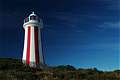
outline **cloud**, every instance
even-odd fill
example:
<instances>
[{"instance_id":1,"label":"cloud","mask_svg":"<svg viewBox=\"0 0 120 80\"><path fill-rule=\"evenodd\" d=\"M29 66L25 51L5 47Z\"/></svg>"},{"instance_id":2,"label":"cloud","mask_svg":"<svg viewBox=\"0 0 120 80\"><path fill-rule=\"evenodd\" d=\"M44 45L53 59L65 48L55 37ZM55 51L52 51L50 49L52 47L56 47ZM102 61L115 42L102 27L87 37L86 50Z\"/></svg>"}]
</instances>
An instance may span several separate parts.
<instances>
[{"instance_id":1,"label":"cloud","mask_svg":"<svg viewBox=\"0 0 120 80\"><path fill-rule=\"evenodd\" d=\"M120 46L120 42L108 42L104 41L106 42L101 42L91 43L83 45L82 44L82 49L83 49L87 50L85 49L90 50L104 50L113 49L113 50L118 52L120 51L119 46L120 48L119 44ZM120 54L120 53L119 53L119 54Z\"/></svg>"},{"instance_id":2,"label":"cloud","mask_svg":"<svg viewBox=\"0 0 120 80\"><path fill-rule=\"evenodd\" d=\"M118 28L116 29L120 28L120 21L118 22L105 22L97 27L104 28L116 28L114 29Z\"/></svg>"},{"instance_id":3,"label":"cloud","mask_svg":"<svg viewBox=\"0 0 120 80\"><path fill-rule=\"evenodd\" d=\"M91 21L96 21L94 20L98 19L102 17L98 15L88 14L89 13L85 14L72 12L54 12L51 16L50 14L51 18L52 18L57 21L58 21L58 23L62 25L69 26L71 28L80 27L82 23L83 24L89 24L91 19Z\"/></svg>"}]
</instances>

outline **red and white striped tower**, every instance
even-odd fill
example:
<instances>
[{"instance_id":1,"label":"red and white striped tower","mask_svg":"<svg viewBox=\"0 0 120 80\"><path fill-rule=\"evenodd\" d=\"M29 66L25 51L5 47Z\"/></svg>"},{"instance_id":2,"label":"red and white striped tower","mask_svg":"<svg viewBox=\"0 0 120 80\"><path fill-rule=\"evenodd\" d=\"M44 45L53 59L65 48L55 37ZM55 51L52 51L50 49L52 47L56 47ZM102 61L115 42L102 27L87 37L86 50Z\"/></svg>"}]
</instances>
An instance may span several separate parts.
<instances>
[{"instance_id":1,"label":"red and white striped tower","mask_svg":"<svg viewBox=\"0 0 120 80\"><path fill-rule=\"evenodd\" d=\"M25 31L24 42L23 56L22 59L23 63L30 66L31 67L35 67L44 65L44 59L42 51L42 47L41 36L41 28L43 28L43 24L41 19L39 19L37 15L33 12L32 11L32 15L31 13L27 18L25 18L24 22L23 27Z\"/></svg>"}]
</instances>

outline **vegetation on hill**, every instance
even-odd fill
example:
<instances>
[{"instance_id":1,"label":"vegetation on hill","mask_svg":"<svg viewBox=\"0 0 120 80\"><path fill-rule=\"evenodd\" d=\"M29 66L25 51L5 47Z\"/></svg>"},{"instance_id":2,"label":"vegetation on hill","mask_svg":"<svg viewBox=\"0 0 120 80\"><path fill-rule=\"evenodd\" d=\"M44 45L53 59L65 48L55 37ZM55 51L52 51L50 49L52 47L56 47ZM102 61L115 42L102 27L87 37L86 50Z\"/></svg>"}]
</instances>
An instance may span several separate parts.
<instances>
[{"instance_id":1,"label":"vegetation on hill","mask_svg":"<svg viewBox=\"0 0 120 80\"><path fill-rule=\"evenodd\" d=\"M3 58L1 58L0 61L0 80L120 80L120 70L110 71L100 71L95 68L89 69L83 69L81 68L77 69L70 65L62 65L54 67L50 67L46 69L43 70L38 68L30 68L30 67L23 64L22 64L20 60L8 58L7 59Z\"/></svg>"}]
</instances>

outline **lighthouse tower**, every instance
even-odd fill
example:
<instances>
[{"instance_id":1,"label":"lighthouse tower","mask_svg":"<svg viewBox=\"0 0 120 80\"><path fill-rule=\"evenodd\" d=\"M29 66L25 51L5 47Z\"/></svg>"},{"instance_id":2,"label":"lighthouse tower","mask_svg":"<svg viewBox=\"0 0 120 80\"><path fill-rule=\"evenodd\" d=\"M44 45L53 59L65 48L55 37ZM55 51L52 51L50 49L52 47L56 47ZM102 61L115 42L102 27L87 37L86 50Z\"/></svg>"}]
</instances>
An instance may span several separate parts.
<instances>
[{"instance_id":1,"label":"lighthouse tower","mask_svg":"<svg viewBox=\"0 0 120 80\"><path fill-rule=\"evenodd\" d=\"M41 29L43 28L43 24L41 19L39 19L37 15L33 12L32 11L32 15L31 13L27 18L25 18L23 26L24 30L25 30L24 43L23 55L22 60L23 63L30 66L31 67L39 67L43 65L44 65L44 59L42 51L42 47L41 36Z\"/></svg>"}]
</instances>

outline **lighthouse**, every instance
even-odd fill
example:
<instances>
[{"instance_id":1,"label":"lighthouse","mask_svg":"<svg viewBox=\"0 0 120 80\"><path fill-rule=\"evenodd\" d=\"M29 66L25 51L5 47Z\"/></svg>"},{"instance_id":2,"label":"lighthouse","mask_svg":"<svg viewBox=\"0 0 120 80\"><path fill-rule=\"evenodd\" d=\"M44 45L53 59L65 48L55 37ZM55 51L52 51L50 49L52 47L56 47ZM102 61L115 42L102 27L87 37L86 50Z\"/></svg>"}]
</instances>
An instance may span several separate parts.
<instances>
[{"instance_id":1,"label":"lighthouse","mask_svg":"<svg viewBox=\"0 0 120 80\"><path fill-rule=\"evenodd\" d=\"M40 19L39 18L33 11L28 17L24 19L24 22L23 27L25 31L24 40L24 44L23 53L22 62L25 64L30 66L31 67L41 67L45 64L44 62L43 49L41 35L42 30L43 26L42 20Z\"/></svg>"}]
</instances>

